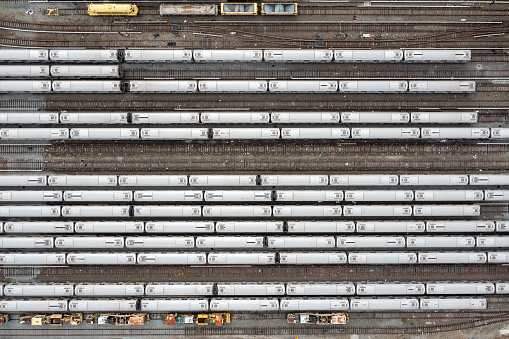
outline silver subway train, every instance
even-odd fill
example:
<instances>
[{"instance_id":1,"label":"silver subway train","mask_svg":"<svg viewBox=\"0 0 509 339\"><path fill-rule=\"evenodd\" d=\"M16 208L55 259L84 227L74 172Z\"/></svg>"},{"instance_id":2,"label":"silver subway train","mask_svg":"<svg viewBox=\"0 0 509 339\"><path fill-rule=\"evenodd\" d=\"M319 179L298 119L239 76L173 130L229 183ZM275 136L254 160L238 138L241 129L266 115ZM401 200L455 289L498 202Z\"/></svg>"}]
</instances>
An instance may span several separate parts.
<instances>
[{"instance_id":1,"label":"silver subway train","mask_svg":"<svg viewBox=\"0 0 509 339\"><path fill-rule=\"evenodd\" d=\"M363 50L359 49L317 49L199 49L195 50L155 49L58 49L51 50L44 49L0 49L0 62L7 62L117 62L121 61L130 62L260 62L392 62L467 62L471 60L472 50L428 49L392 49L388 50L380 49Z\"/></svg>"},{"instance_id":2,"label":"silver subway train","mask_svg":"<svg viewBox=\"0 0 509 339\"><path fill-rule=\"evenodd\" d=\"M340 175L330 174L314 174L308 175L304 174L292 175L285 174L241 175L228 174L224 175L207 174L193 175L123 175L116 174L106 175L68 175L64 174L54 175L0 175L0 187L32 186L37 187L45 186L62 187L76 186L91 187L113 187L117 186L128 187L188 187L243 187L260 186L273 187L296 186L333 186L349 188L356 186L362 187L403 186L503 186L509 185L509 174L470 174L458 173L456 174L344 174Z\"/></svg>"},{"instance_id":3,"label":"silver subway train","mask_svg":"<svg viewBox=\"0 0 509 339\"><path fill-rule=\"evenodd\" d=\"M122 81L114 80L0 80L0 92L59 93L121 93L125 91L136 93L266 93L398 93L472 93L476 91L476 81L468 81L438 80L422 81L414 81L400 80L396 81L382 80L337 81L327 80L201 80L129 80L124 87Z\"/></svg>"},{"instance_id":4,"label":"silver subway train","mask_svg":"<svg viewBox=\"0 0 509 339\"><path fill-rule=\"evenodd\" d=\"M341 123L348 124L418 124L422 123L431 124L473 124L478 122L478 113L474 111L439 111L429 112L425 111L413 112L343 112L309 111L305 112L295 111L266 111L252 112L248 111L210 112L181 112L177 111L155 112L74 112L23 112L13 111L11 112L0 112L0 123L7 124L45 125L66 124L147 124L151 125L156 124L271 124L337 124Z\"/></svg>"},{"instance_id":5,"label":"silver subway train","mask_svg":"<svg viewBox=\"0 0 509 339\"><path fill-rule=\"evenodd\" d=\"M489 252L479 251L475 252L467 251L448 251L404 252L400 251L392 252L369 251L361 252L340 252L336 251L320 252L314 251L234 252L230 251L218 252L211 252L206 250L202 252L66 252L22 252L0 253L0 265L15 266L66 265L273 265L277 264L286 265L326 265L351 264L359 265L443 264L509 264L509 252L499 251Z\"/></svg>"},{"instance_id":6,"label":"silver subway train","mask_svg":"<svg viewBox=\"0 0 509 339\"><path fill-rule=\"evenodd\" d=\"M411 202L457 202L480 201L509 201L509 190L443 190L330 190L274 190L270 189L262 190L231 190L120 190L74 190L70 191L54 190L43 191L39 190L0 190L0 202L140 202L209 202L213 203L220 202L269 202L273 201L284 202Z\"/></svg>"},{"instance_id":7,"label":"silver subway train","mask_svg":"<svg viewBox=\"0 0 509 339\"><path fill-rule=\"evenodd\" d=\"M240 311L244 312L273 311L340 311L411 310L415 311L422 310L481 310L487 308L487 300L479 297L461 298L352 298L315 297L299 298L212 298L202 297L200 298L133 298L123 299L113 298L83 299L79 298L75 299L62 298L54 299L6 299L0 301L2 312L12 313L33 312L132 312L140 311L145 312L223 312L229 312Z\"/></svg>"},{"instance_id":8,"label":"silver subway train","mask_svg":"<svg viewBox=\"0 0 509 339\"><path fill-rule=\"evenodd\" d=\"M293 221L283 221L278 221L12 221L0 222L0 231L7 235L14 234L120 234L146 234L150 235L165 234L247 234L251 233L258 234L324 234L377 234L400 233L434 234L447 233L502 233L509 232L509 220L458 220L406 221L395 220L375 221L309 221L305 220Z\"/></svg>"},{"instance_id":9,"label":"silver subway train","mask_svg":"<svg viewBox=\"0 0 509 339\"><path fill-rule=\"evenodd\" d=\"M136 250L141 249L176 250L219 250L228 249L241 250L245 249L254 250L279 250L283 249L324 250L330 250L335 249L348 250L363 249L376 250L435 249L504 249L509 247L509 237L503 236L397 236L369 236L365 235L357 236L306 236L302 235L280 236L245 236L241 235L231 236L167 236L159 235L139 236L102 236L88 235L70 236L1 236L0 241L0 249L24 250L29 249L56 249L60 250L75 249L83 250L114 249L125 249Z\"/></svg>"},{"instance_id":10,"label":"silver subway train","mask_svg":"<svg viewBox=\"0 0 509 339\"><path fill-rule=\"evenodd\" d=\"M278 140L282 139L289 140L313 139L344 140L376 139L381 140L397 140L401 139L410 140L463 139L509 139L509 128L481 128L459 127L450 128L436 127L388 128L384 127L374 128L311 128L304 128L0 128L0 140L66 140L70 139L79 140L211 140Z\"/></svg>"},{"instance_id":11,"label":"silver subway train","mask_svg":"<svg viewBox=\"0 0 509 339\"><path fill-rule=\"evenodd\" d=\"M451 282L441 281L424 283L418 282L328 282L323 283L303 282L265 282L261 283L247 282L221 282L217 283L207 282L203 283L195 282L176 283L174 282L138 283L14 283L0 284L0 296L9 297L90 297L192 297L205 296L234 297L257 296L272 296L276 297L287 296L293 297L316 296L388 296L433 295L445 296L456 295L482 295L509 294L509 282Z\"/></svg>"}]
</instances>

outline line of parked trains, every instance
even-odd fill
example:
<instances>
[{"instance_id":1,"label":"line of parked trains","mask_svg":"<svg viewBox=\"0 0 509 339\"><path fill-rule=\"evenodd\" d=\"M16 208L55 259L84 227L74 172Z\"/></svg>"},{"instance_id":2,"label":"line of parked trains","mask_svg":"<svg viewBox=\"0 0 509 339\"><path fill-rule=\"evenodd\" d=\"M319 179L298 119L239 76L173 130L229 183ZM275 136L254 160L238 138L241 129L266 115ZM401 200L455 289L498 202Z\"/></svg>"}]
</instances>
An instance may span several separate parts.
<instances>
[{"instance_id":1,"label":"line of parked trains","mask_svg":"<svg viewBox=\"0 0 509 339\"><path fill-rule=\"evenodd\" d=\"M329 139L333 140L350 139L505 139L509 138L509 128L472 128L468 127L440 128L408 128L385 127L381 128L0 128L0 140L64 140L68 139L79 140L212 140L274 140L285 139L289 140L300 139Z\"/></svg>"},{"instance_id":2,"label":"line of parked trains","mask_svg":"<svg viewBox=\"0 0 509 339\"><path fill-rule=\"evenodd\" d=\"M328 249L367 249L371 250L384 249L393 249L398 250L422 248L440 249L509 248L509 237L505 236L352 236L214 236L111 236L63 236L59 237L47 236L2 236L0 240L0 249L80 249L84 250L109 249L148 249L171 250L175 249L184 250L222 250L226 249L243 250L257 250L302 249L307 250Z\"/></svg>"},{"instance_id":3,"label":"line of parked trains","mask_svg":"<svg viewBox=\"0 0 509 339\"><path fill-rule=\"evenodd\" d=\"M297 15L298 11L298 7L297 3L263 3L259 4L255 3L221 3L220 6L221 15L256 15L259 13L262 15ZM184 15L188 16L203 15L218 15L218 5L214 4L162 4L160 7L160 15ZM133 15L131 14L121 14L124 15Z\"/></svg>"},{"instance_id":4,"label":"line of parked trains","mask_svg":"<svg viewBox=\"0 0 509 339\"><path fill-rule=\"evenodd\" d=\"M476 252L462 251L446 252L442 251L424 252L339 252L335 251L323 252L314 252L310 251L302 252L227 252L127 252L75 252L65 253L61 252L41 253L34 252L18 253L0 253L0 265L28 266L51 265L201 265L272 265L276 264L289 265L330 265L353 264L383 265L392 264L398 265L405 264L509 264L509 252Z\"/></svg>"},{"instance_id":5,"label":"line of parked trains","mask_svg":"<svg viewBox=\"0 0 509 339\"><path fill-rule=\"evenodd\" d=\"M183 299L179 298L159 299L72 299L61 298L52 300L36 299L26 299L0 300L0 310L11 313L22 312L120 312L131 312L135 311L152 312L219 312L244 311L248 312L267 311L347 311L402 310L481 310L487 308L487 300L480 298L203 298Z\"/></svg>"},{"instance_id":6,"label":"line of parked trains","mask_svg":"<svg viewBox=\"0 0 509 339\"><path fill-rule=\"evenodd\" d=\"M478 113L473 111L446 111L392 112L321 112L317 111L297 112L241 111L213 112L181 112L177 111L157 112L72 112L0 112L0 124L7 124L102 124L208 124L215 124L219 123L228 124L262 124L275 123L302 124L336 124L340 123L353 124L388 123L401 124L413 123L470 124L478 122Z\"/></svg>"},{"instance_id":7,"label":"line of parked trains","mask_svg":"<svg viewBox=\"0 0 509 339\"><path fill-rule=\"evenodd\" d=\"M0 232L7 234L70 234L74 233L81 234L103 234L107 233L124 234L138 234L142 233L153 234L231 234L238 233L267 234L271 233L298 234L306 233L317 234L347 234L358 233L362 234L413 233L480 233L509 232L509 221L505 220L490 221L482 220L444 220L422 221L397 221L216 221L146 221L79 221L75 222L69 221L16 221L0 222Z\"/></svg>"},{"instance_id":8,"label":"line of parked trains","mask_svg":"<svg viewBox=\"0 0 509 339\"><path fill-rule=\"evenodd\" d=\"M393 50L373 49L342 50L316 49L281 49L277 50L257 49L208 49L192 50L162 49L53 49L0 49L0 62L43 62L47 61L62 62L117 62L121 61L130 62L260 62L377 62L467 62L471 60L472 50L441 50L431 49L419 50L397 49Z\"/></svg>"},{"instance_id":9,"label":"line of parked trains","mask_svg":"<svg viewBox=\"0 0 509 339\"><path fill-rule=\"evenodd\" d=\"M297 3L262 3L259 5L256 3L221 3L221 15L257 15L259 11L261 15L297 15ZM209 15L218 15L218 5L214 4L161 4L160 9L160 15L182 16ZM91 16L138 16L138 6L134 4L95 4L91 3L87 5L87 13ZM258 12L258 6L260 9Z\"/></svg>"},{"instance_id":10,"label":"line of parked trains","mask_svg":"<svg viewBox=\"0 0 509 339\"><path fill-rule=\"evenodd\" d=\"M473 185L500 186L509 185L509 174L381 174L377 174L307 175L300 174L294 175L281 174L261 175L235 175L231 174L223 175L113 175L0 175L0 186L109 186L126 186L145 187L156 186L160 187L171 186L300 186L358 186L395 186L399 185L428 186L456 186Z\"/></svg>"},{"instance_id":11,"label":"line of parked trains","mask_svg":"<svg viewBox=\"0 0 509 339\"><path fill-rule=\"evenodd\" d=\"M476 81L399 81L377 80L351 81L290 80L206 80L130 80L124 85L123 81L101 80L0 80L0 92L65 93L121 93L125 91L135 93L268 93L405 93L471 93L476 91Z\"/></svg>"},{"instance_id":12,"label":"line of parked trains","mask_svg":"<svg viewBox=\"0 0 509 339\"><path fill-rule=\"evenodd\" d=\"M135 191L129 190L117 191L112 190L92 191L88 190L72 191L47 191L43 190L31 191L23 190L21 191L0 191L0 202L134 202L177 202L181 203L188 202L270 202L274 201L281 202L370 202L429 201L433 202L438 201L460 202L467 201L509 201L509 190L346 190L218 190L163 190Z\"/></svg>"},{"instance_id":13,"label":"line of parked trains","mask_svg":"<svg viewBox=\"0 0 509 339\"><path fill-rule=\"evenodd\" d=\"M13 205L0 206L0 217L35 218L67 217L72 218L78 217L99 218L134 217L142 217L198 218L205 217L215 218L226 217L247 218L294 217L315 218L350 217L409 217L413 216L432 217L454 217L477 216L481 215L481 205L458 205L453 205L317 205L217 205L134 205L78 205L66 206L44 205Z\"/></svg>"},{"instance_id":14,"label":"line of parked trains","mask_svg":"<svg viewBox=\"0 0 509 339\"><path fill-rule=\"evenodd\" d=\"M167 296L174 297L207 296L235 297L244 296L334 296L343 295L347 296L360 295L386 296L403 295L450 295L509 294L509 282L441 282L424 283L416 282L358 282L332 282L320 283L298 282L268 282L260 283L238 282L202 283L195 282L189 283L134 283L130 284L118 283L74 283L60 284L56 283L42 284L27 283L7 284L0 285L0 296L13 297L109 297L132 296Z\"/></svg>"}]
</instances>

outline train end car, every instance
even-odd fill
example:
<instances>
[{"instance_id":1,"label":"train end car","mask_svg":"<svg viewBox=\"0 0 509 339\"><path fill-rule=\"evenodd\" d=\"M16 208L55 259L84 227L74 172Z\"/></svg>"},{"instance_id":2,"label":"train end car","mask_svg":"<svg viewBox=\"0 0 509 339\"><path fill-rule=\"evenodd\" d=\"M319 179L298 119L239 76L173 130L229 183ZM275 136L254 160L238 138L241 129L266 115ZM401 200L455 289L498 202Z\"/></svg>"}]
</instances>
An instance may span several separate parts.
<instances>
[{"instance_id":1,"label":"train end car","mask_svg":"<svg viewBox=\"0 0 509 339\"><path fill-rule=\"evenodd\" d=\"M68 308L68 299L47 299L43 300L41 299L12 299L10 300L4 300L0 301L0 308L2 312L13 313L41 312L54 312L58 313L67 312Z\"/></svg>"},{"instance_id":2,"label":"train end car","mask_svg":"<svg viewBox=\"0 0 509 339\"><path fill-rule=\"evenodd\" d=\"M486 299L460 298L441 298L433 299L427 298L429 299L420 299L420 306L421 310L479 310L487 308L487 303Z\"/></svg>"},{"instance_id":3,"label":"train end car","mask_svg":"<svg viewBox=\"0 0 509 339\"><path fill-rule=\"evenodd\" d=\"M0 65L0 77L11 78L39 77L47 77L50 75L49 71L51 66L47 65Z\"/></svg>"},{"instance_id":4,"label":"train end car","mask_svg":"<svg viewBox=\"0 0 509 339\"><path fill-rule=\"evenodd\" d=\"M48 49L34 49L12 48L7 48L5 49L0 49L0 61L3 62L15 63L16 62L41 62L49 60Z\"/></svg>"},{"instance_id":5,"label":"train end car","mask_svg":"<svg viewBox=\"0 0 509 339\"><path fill-rule=\"evenodd\" d=\"M426 62L430 63L445 62L467 62L471 60L472 54L471 50L404 50L404 62Z\"/></svg>"},{"instance_id":6,"label":"train end car","mask_svg":"<svg viewBox=\"0 0 509 339\"><path fill-rule=\"evenodd\" d=\"M457 93L471 93L476 91L476 81L409 81L408 84L409 92L416 93L448 92Z\"/></svg>"},{"instance_id":7,"label":"train end car","mask_svg":"<svg viewBox=\"0 0 509 339\"><path fill-rule=\"evenodd\" d=\"M51 81L47 80L0 80L0 92L6 93L13 92L19 92L40 93L51 92Z\"/></svg>"}]
</instances>

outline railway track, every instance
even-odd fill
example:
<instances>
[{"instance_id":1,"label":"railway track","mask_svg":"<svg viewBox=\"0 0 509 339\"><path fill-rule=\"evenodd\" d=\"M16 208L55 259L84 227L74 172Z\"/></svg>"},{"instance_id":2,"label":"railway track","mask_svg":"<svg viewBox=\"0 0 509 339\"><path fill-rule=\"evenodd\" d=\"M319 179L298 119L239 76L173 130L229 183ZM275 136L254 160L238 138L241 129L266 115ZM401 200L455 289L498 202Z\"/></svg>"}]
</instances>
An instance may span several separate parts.
<instances>
[{"instance_id":1,"label":"railway track","mask_svg":"<svg viewBox=\"0 0 509 339\"><path fill-rule=\"evenodd\" d=\"M0 329L0 335L7 337L79 337L100 337L104 338L113 337L138 337L142 336L161 337L180 335L185 337L192 336L222 336L231 335L240 336L273 335L295 336L300 335L326 335L359 334L432 334L439 332L447 332L479 327L506 322L509 318L505 315L500 315L489 318L482 318L441 325L423 326L379 327L337 326L301 326L233 327L179 327L139 328L131 327L127 329L93 327L77 328L52 328L36 329L32 328L22 329Z\"/></svg>"},{"instance_id":2,"label":"railway track","mask_svg":"<svg viewBox=\"0 0 509 339\"><path fill-rule=\"evenodd\" d=\"M52 336L65 337L119 337L141 336L160 337L173 335L190 336L219 336L232 335L243 336L266 335L311 335L370 334L428 334L473 328L505 322L509 318L506 313L502 313L489 316L481 316L476 318L455 320L442 324L434 324L430 326L407 326L375 327L364 327L347 325L343 326L287 326L243 327L232 327L228 326L218 327L197 327L193 326L159 327L146 327L141 328L131 327L127 329L107 327L77 327L70 329L64 327L60 328L46 328L42 329L26 328L8 329L4 328L0 329L0 334L4 337L23 337L27 336L48 337Z\"/></svg>"},{"instance_id":3,"label":"railway track","mask_svg":"<svg viewBox=\"0 0 509 339\"><path fill-rule=\"evenodd\" d=\"M338 32L351 34L355 33L376 32L376 34L395 33L421 33L440 34L481 33L487 31L507 31L507 24L500 22L441 23L439 26L432 22L428 23L424 22L365 22L361 21L351 22L312 21L286 22L242 21L195 21L187 24L178 24L181 31L201 31L205 30L219 33L230 34L231 32L268 35L269 34L294 33L295 35L303 33L321 34L328 33L338 33ZM291 38L281 36L281 40L290 40ZM0 26L4 25L0 20Z\"/></svg>"},{"instance_id":4,"label":"railway track","mask_svg":"<svg viewBox=\"0 0 509 339\"><path fill-rule=\"evenodd\" d=\"M208 142L201 143L169 142L160 143L147 141L143 143L126 142L124 147L119 147L117 143L57 143L45 146L40 146L35 149L38 155L65 156L69 154L110 154L114 153L118 156L141 155L145 154L151 156L161 154L172 154L206 156L222 156L226 154L233 156L266 156L273 155L277 157L282 157L286 155L297 155L309 153L322 156L353 155L393 155L416 156L424 154L441 154L445 156L457 154L485 154L491 156L507 155L509 151L509 144L490 144L448 143L435 144L409 143L381 143L377 142L365 143L347 143L329 142L315 143L307 142L299 143L282 141L278 142L267 141L238 143L219 142L212 144ZM18 145L1 145L0 154L19 154L24 151L26 147Z\"/></svg>"},{"instance_id":5,"label":"railway track","mask_svg":"<svg viewBox=\"0 0 509 339\"><path fill-rule=\"evenodd\" d=\"M212 141L188 143L175 141L161 142L138 142L126 141L121 144L100 142L58 142L45 146L37 146L3 145L0 149L2 155L18 155L12 159L5 157L0 160L0 169L6 171L50 171L64 173L84 172L108 173L112 171L145 173L150 171L163 172L198 173L209 172L279 172L287 170L295 172L316 172L343 171L351 173L370 172L401 171L419 173L423 171L437 172L442 171L446 172L493 171L503 171L509 169L508 146L504 144L446 143L439 144L418 142L398 143L358 142L344 143L330 142L314 143L306 142L298 143L281 141L233 142ZM20 157L26 148L41 159ZM322 160L320 162L308 161L318 157Z\"/></svg>"},{"instance_id":6,"label":"railway track","mask_svg":"<svg viewBox=\"0 0 509 339\"><path fill-rule=\"evenodd\" d=\"M509 62L509 54L507 53L501 53L495 54L495 52L489 53L484 53L481 51L475 51L472 56L472 58L471 62Z\"/></svg>"},{"instance_id":7,"label":"railway track","mask_svg":"<svg viewBox=\"0 0 509 339\"><path fill-rule=\"evenodd\" d=\"M108 282L193 282L247 281L254 282L277 281L283 282L304 281L324 282L329 281L349 281L353 282L386 280L391 281L427 281L436 277L445 277L452 281L463 281L506 280L509 273L509 267L502 265L341 265L315 265L307 266L301 265L283 266L279 265L269 266L182 266L178 265L172 266L79 266L57 267L0 267L0 275L3 281L17 281L22 278L31 277L31 281L44 282L63 282L67 283L71 281Z\"/></svg>"},{"instance_id":8,"label":"railway track","mask_svg":"<svg viewBox=\"0 0 509 339\"><path fill-rule=\"evenodd\" d=\"M52 158L59 158L72 157L67 163L89 159L101 160L106 162L113 160L111 155L122 157L126 162L146 157L151 158L155 162L164 161L165 157L186 158L183 162L193 159L215 162L222 158L233 161L247 161L260 159L260 162L269 161L270 157L275 157L283 161L287 158L297 161L310 157L335 158L339 156L345 160L360 161L371 158L375 159L394 158L396 163L402 159L411 163L422 158L454 159L466 161L472 158L472 154L476 155L472 162L488 160L496 161L505 161L509 153L508 144L499 144L467 142L426 143L421 141L401 142L378 142L374 141L366 142L337 142L325 141L317 143L304 141L298 142L281 140L275 141L246 141L242 142L216 141L209 141L189 143L178 141L155 142L149 141L139 142L123 141L120 148L117 142L56 142L49 145L32 146L34 145L3 145L0 149L2 155L13 154L22 154L26 151L45 157L44 164L41 160L41 165L53 163ZM327 164L310 164L310 169L321 169L326 172ZM437 166L447 168L447 164ZM479 167L486 171L490 168ZM337 158L333 163L340 163Z\"/></svg>"},{"instance_id":9,"label":"railway track","mask_svg":"<svg viewBox=\"0 0 509 339\"><path fill-rule=\"evenodd\" d=\"M83 35L87 32L114 32L135 33L168 31L190 35L193 39L187 39L181 47L190 48L204 47L204 43L194 38L193 35L206 36L209 43L219 41L223 48L233 47L237 48L250 47L255 43L258 47L331 48L339 47L344 48L365 48L382 47L386 48L435 47L461 47L465 46L490 47L499 42L497 38L509 31L508 25L501 23L451 23L439 25L420 23L381 23L347 22L343 23L319 22L279 22L269 23L256 21L230 22L214 22L206 21L175 24L157 21L150 23L144 22L140 23L130 22L121 22L103 25L57 25L47 32L52 35L56 32L79 32ZM6 29L14 29L18 31L39 31L38 42L23 42L32 46L49 47L57 43L53 40L45 40L42 36L47 25L13 21L0 21L0 25ZM118 47L123 45L136 46L136 40L126 39L119 45L109 39L100 39L93 45L108 47L113 45ZM346 36L350 35L354 36L364 32L375 32L381 36L380 40L355 40ZM76 41L58 41L59 47L88 47L91 39ZM383 34L401 34L405 34L389 39ZM149 47L147 39L141 40L143 47ZM9 38L3 38L3 44L13 46L8 42ZM323 39L318 36L321 34L334 35ZM234 38L230 38L232 33L236 34ZM303 38L309 36L308 40ZM61 46L67 44L71 46Z\"/></svg>"},{"instance_id":10,"label":"railway track","mask_svg":"<svg viewBox=\"0 0 509 339\"><path fill-rule=\"evenodd\" d=\"M443 6L435 8L429 7L425 8L413 7L388 7L386 4L384 7L375 5L371 7L367 7L353 6L349 4L340 4L332 6L312 6L299 4L299 16L321 17L334 16L355 16L364 19L381 16L384 17L409 17L414 18L423 17L427 19L439 17L450 19L457 17L468 17L481 18L486 17L491 20L497 18L504 20L509 14L509 10L502 8L496 8L489 6L476 5L470 6L451 6L449 7Z\"/></svg>"},{"instance_id":11,"label":"railway track","mask_svg":"<svg viewBox=\"0 0 509 339\"><path fill-rule=\"evenodd\" d=\"M321 161L331 161L325 164L310 163L310 158L305 156L277 161L273 159L249 159L228 157L224 159L217 157L201 161L195 157L187 157L183 159L170 159L160 156L154 159L145 158L137 159L130 158L126 159L95 157L85 156L80 159L69 159L65 157L42 160L25 159L21 160L0 160L0 171L45 171L59 173L107 173L114 171L125 173L149 174L163 171L192 173L222 173L226 171L244 173L267 170L273 172L312 172L339 171L367 173L376 168L378 172L396 171L404 169L405 172L412 173L430 172L434 173L439 172L477 171L481 169L485 171L508 171L508 160L470 160L472 159L450 160L440 157L431 157L423 159L397 161L385 158L363 159L346 158L341 162L333 158L322 158ZM438 160L441 164L435 164Z\"/></svg>"},{"instance_id":12,"label":"railway track","mask_svg":"<svg viewBox=\"0 0 509 339\"><path fill-rule=\"evenodd\" d=\"M341 16L362 16L362 20L371 17L377 17L382 16L386 17L397 16L414 18L423 17L427 19L439 16L449 18L462 17L470 17L481 18L486 17L491 20L496 19L504 20L509 14L507 9L490 6L475 5L471 6L451 6L447 7L443 6L436 8L422 8L414 7L410 8L400 7L376 7L378 6L367 7L353 6L349 4L339 4L332 6L326 6L306 5L299 3L299 17L306 16L314 17ZM138 17L142 18L146 17L155 16L166 19L174 19L179 17L171 16L160 16L159 6L146 6L140 5ZM87 9L75 9L59 8L59 16L87 16ZM267 20L280 20L280 17L273 17L269 16L263 18ZM224 20L226 17L219 17Z\"/></svg>"},{"instance_id":13,"label":"railway track","mask_svg":"<svg viewBox=\"0 0 509 339\"><path fill-rule=\"evenodd\" d=\"M298 36L303 33L323 34L328 33L334 34L339 32L348 34L370 32L376 32L376 34L395 33L401 33L410 34L414 33L445 34L475 33L477 34L495 31L502 33L507 31L507 24L500 22L472 22L442 23L438 26L434 23L418 22L326 22L312 21L306 22L300 21L296 22L284 21L271 22L263 21L196 21L185 23L181 22L173 23L164 20L148 21L138 21L132 19L128 21L114 21L110 23L71 23L67 24L51 23L38 23L22 21L10 21L0 20L0 27L7 29L14 29L22 31L55 32L148 32L148 33L165 31L196 32L222 34L229 34L233 32L240 34L252 34L264 36L271 34L291 33ZM292 38L273 36L284 41Z\"/></svg>"},{"instance_id":14,"label":"railway track","mask_svg":"<svg viewBox=\"0 0 509 339\"><path fill-rule=\"evenodd\" d=\"M435 172L474 172L480 169L487 172L505 171L509 169L507 146L494 144L470 144L443 146L419 143L397 144L391 145L376 142L346 143L327 143L315 144L307 142L290 144L279 141L257 142L220 142L208 141L203 143L169 142L138 142L126 141L121 144L115 143L94 142L88 143L76 142L56 143L45 148L42 159L18 157L0 159L0 171L42 171L64 173L99 173L124 172L148 173L159 172L198 173L237 172L252 173L281 172L285 171L326 173L340 171L348 173L402 171L410 173ZM497 212L483 209L488 216ZM5 147L18 153L16 146ZM319 162L309 160L320 158Z\"/></svg>"},{"instance_id":15,"label":"railway track","mask_svg":"<svg viewBox=\"0 0 509 339\"><path fill-rule=\"evenodd\" d=\"M379 48L460 48L469 49L474 48L491 49L495 46L500 47L506 47L505 43L500 41L498 36L474 38L470 34L468 39L457 37L450 37L442 39L430 39L423 37L417 40L402 39L382 40L378 41L366 39L361 40L325 39L295 39L291 41L282 41L268 37L258 40L251 37L243 37L234 40L224 39L222 35L217 35L205 33L195 33L203 38L182 39L173 41L178 48L202 48L206 49L215 48L252 48L255 42L258 48ZM47 34L47 38L41 36L36 40L5 37L0 37L0 46L9 47L54 48L88 48L93 45L97 48L167 48L167 41L154 40L144 37L136 38L139 34L129 34L123 39L116 39L112 37L101 37L97 39L95 35L87 38L64 40L54 40L53 35ZM498 35L502 33L492 33Z\"/></svg>"},{"instance_id":16,"label":"railway track","mask_svg":"<svg viewBox=\"0 0 509 339\"><path fill-rule=\"evenodd\" d=\"M334 65L321 69L273 69L269 68L263 69L235 69L237 65L220 69L202 69L204 68L190 69L177 68L169 69L162 69L158 65L154 65L152 69L124 68L124 74L123 79L127 80L153 78L187 79L205 79L209 78L228 79L290 79L294 80L303 79L356 79L360 78L371 79L383 78L398 79L464 79L497 78L509 77L509 70L469 70L456 68L442 69L431 68L429 69L397 69L385 67L379 70L369 70L357 68L352 68L352 64L346 65Z\"/></svg>"},{"instance_id":17,"label":"railway track","mask_svg":"<svg viewBox=\"0 0 509 339\"><path fill-rule=\"evenodd\" d=\"M439 310L432 313L420 312L410 313L397 311L375 312L353 312L347 313L351 323L355 321L368 319L373 320L411 319L412 320L448 321L448 319L466 319L489 318L500 316L509 316L509 312L504 310L498 311L447 311ZM286 322L287 316L287 312L279 312L277 313L264 313L260 314L252 313L235 313L230 316L233 321L248 320L254 321L275 320L280 320ZM151 319L164 319L164 314L151 314ZM490 302L490 298L488 297L488 303Z\"/></svg>"},{"instance_id":18,"label":"railway track","mask_svg":"<svg viewBox=\"0 0 509 339\"><path fill-rule=\"evenodd\" d=\"M265 170L275 172L281 172L285 171L298 172L349 171L368 172L375 168L379 171L394 171L404 169L408 172L420 172L427 171L431 172L448 171L476 171L480 169L487 171L507 171L509 166L507 160L490 160L483 156L478 156L476 160L469 159L448 160L443 157L426 157L417 159L399 160L387 159L390 157L348 157L341 161L332 157L322 157L320 161L331 161L327 164L317 163L309 163L310 156L286 157L278 161L273 158L253 159L253 157L211 157L201 160L196 157L185 157L181 159L176 155L176 159L160 156L151 159L144 157L138 159L131 157L121 160L99 156L95 157L85 156L80 159L52 158L35 162L31 160L0 163L0 170L38 170L64 173L83 172L105 173L110 171L127 172L139 172L143 173L155 171L194 172L200 173L209 172L237 171L245 173ZM433 162L442 162L437 165ZM63 165L61 161L67 161Z\"/></svg>"},{"instance_id":19,"label":"railway track","mask_svg":"<svg viewBox=\"0 0 509 339\"><path fill-rule=\"evenodd\" d=\"M390 311L382 312L361 312L349 313L350 322L358 320L391 320L395 319L428 320L442 321L449 322L450 319L485 319L507 315L509 317L509 312L505 311L443 311L439 310L432 313L420 312L411 313L407 312ZM282 324L287 322L287 317L288 313L284 312L274 312L270 313L234 313L230 315L232 323L240 321L256 321L279 320ZM164 321L167 313L150 313L150 321ZM14 314L10 316L10 321L19 321L20 315Z\"/></svg>"},{"instance_id":20,"label":"railway track","mask_svg":"<svg viewBox=\"0 0 509 339\"><path fill-rule=\"evenodd\" d=\"M477 94L449 94L447 100L436 94L371 94L368 102L365 94L337 95L330 94L318 95L303 95L296 98L283 94L240 94L230 93L227 99L221 94L205 94L195 93L187 95L168 94L164 95L133 95L129 93L122 95L122 100L111 100L111 94L86 94L73 97L53 93L48 95L33 95L30 99L11 96L0 100L0 109L9 110L15 109L32 110L152 110L214 110L218 109L263 111L268 109L273 110L314 110L325 107L329 110L338 110L342 111L351 110L419 110L429 108L453 109L473 109L486 106L482 104L487 98L481 97ZM495 89L501 86L485 84L479 87L480 92L484 92L490 95L488 104L491 109L498 109L507 110L508 104L507 91L500 93L496 93ZM267 99L272 100L267 107Z\"/></svg>"}]
</instances>

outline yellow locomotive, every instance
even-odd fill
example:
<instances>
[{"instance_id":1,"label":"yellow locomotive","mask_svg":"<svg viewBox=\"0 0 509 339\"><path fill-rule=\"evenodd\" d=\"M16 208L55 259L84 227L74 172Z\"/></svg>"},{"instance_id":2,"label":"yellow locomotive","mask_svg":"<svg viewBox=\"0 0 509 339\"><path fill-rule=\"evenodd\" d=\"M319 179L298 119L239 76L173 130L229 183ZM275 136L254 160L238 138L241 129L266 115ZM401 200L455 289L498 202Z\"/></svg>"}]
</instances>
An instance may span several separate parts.
<instances>
[{"instance_id":1,"label":"yellow locomotive","mask_svg":"<svg viewBox=\"0 0 509 339\"><path fill-rule=\"evenodd\" d=\"M117 4L113 3L99 4L95 4L91 3L87 5L87 11L90 16L114 15L137 16L138 12L138 7L133 4Z\"/></svg>"}]
</instances>

